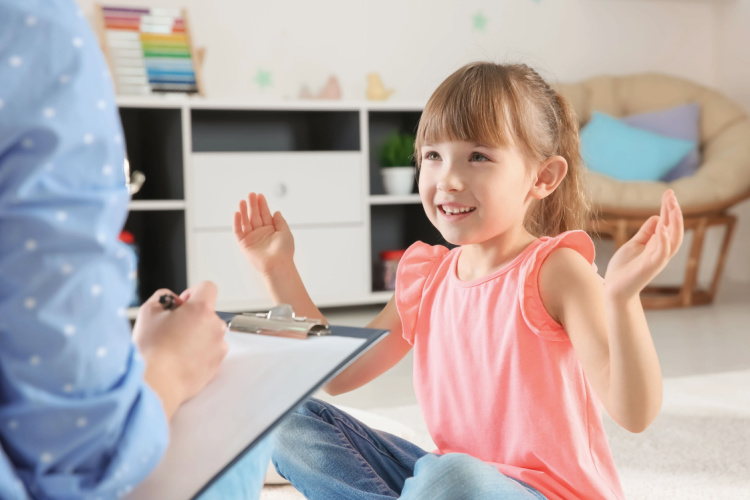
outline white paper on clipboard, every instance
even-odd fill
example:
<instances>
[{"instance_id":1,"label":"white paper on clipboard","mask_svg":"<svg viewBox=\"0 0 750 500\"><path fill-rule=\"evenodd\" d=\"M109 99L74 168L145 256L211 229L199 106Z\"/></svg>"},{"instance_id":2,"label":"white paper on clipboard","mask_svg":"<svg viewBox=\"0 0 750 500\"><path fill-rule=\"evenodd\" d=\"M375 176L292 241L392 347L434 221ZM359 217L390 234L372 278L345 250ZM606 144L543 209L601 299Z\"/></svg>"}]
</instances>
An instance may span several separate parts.
<instances>
[{"instance_id":1,"label":"white paper on clipboard","mask_svg":"<svg viewBox=\"0 0 750 500\"><path fill-rule=\"evenodd\" d=\"M230 348L217 377L195 397L180 407L170 423L170 443L164 456L152 473L127 496L128 500L158 499L163 500L184 500L192 498L229 465L263 437L281 419L342 369L386 335L388 331L333 326L334 335L307 338L303 340L227 331L227 338Z\"/></svg>"}]
</instances>

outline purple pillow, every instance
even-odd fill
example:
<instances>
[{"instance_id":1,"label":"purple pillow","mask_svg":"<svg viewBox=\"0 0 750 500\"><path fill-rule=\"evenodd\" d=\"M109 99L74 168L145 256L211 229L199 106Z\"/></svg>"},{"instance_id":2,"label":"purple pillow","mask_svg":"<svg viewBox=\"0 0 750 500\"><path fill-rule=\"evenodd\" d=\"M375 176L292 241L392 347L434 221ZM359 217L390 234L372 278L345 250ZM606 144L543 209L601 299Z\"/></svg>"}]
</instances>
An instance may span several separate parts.
<instances>
[{"instance_id":1,"label":"purple pillow","mask_svg":"<svg viewBox=\"0 0 750 500\"><path fill-rule=\"evenodd\" d=\"M700 108L697 103L691 103L667 109L622 117L622 121L629 125L669 137L688 140L696 143L696 147L671 170L661 177L661 181L668 182L695 174L700 166L701 160L698 146L699 140L699 124Z\"/></svg>"}]
</instances>

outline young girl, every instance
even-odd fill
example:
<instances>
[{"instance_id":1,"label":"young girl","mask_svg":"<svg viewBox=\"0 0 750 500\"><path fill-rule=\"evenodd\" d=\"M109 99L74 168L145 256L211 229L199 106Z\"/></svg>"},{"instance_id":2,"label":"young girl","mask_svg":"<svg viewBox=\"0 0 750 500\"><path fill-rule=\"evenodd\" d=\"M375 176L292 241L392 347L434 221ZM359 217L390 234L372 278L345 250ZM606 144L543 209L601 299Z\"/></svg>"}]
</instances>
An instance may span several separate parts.
<instances>
[{"instance_id":1,"label":"young girl","mask_svg":"<svg viewBox=\"0 0 750 500\"><path fill-rule=\"evenodd\" d=\"M570 105L528 66L475 63L463 67L447 78L432 95L421 117L415 145L421 200L427 216L448 242L458 246L452 250L417 242L408 249L398 268L395 296L370 325L391 330L390 335L336 377L326 388L329 394L340 394L364 385L392 367L413 347L415 392L437 451L429 453L408 442L367 427L327 403L311 399L279 427L273 460L279 473L310 499L379 499L397 497L420 499L623 499L623 494L601 421L601 404L618 424L633 432L642 432L656 417L663 399L660 368L638 294L676 253L683 237L682 214L672 191L664 193L660 216L654 216L611 258L603 283L593 266L594 245L582 228L587 215L582 186L577 119ZM272 215L263 196L251 193L234 218L235 235L246 257L263 275L274 301L292 304L301 315L319 316L293 264L293 238L281 214Z\"/></svg>"}]
</instances>

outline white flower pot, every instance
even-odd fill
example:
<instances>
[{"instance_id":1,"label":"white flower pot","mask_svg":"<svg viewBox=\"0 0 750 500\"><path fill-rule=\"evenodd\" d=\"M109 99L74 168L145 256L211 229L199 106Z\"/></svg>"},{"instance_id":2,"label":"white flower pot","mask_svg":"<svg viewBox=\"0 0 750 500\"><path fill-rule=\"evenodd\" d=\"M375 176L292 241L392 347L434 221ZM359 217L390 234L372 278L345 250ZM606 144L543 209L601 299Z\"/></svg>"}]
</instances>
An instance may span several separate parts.
<instances>
[{"instance_id":1,"label":"white flower pot","mask_svg":"<svg viewBox=\"0 0 750 500\"><path fill-rule=\"evenodd\" d=\"M387 167L381 168L383 182L386 193L390 195L406 195L412 193L415 176L415 169L411 166L405 166L403 167Z\"/></svg>"}]
</instances>

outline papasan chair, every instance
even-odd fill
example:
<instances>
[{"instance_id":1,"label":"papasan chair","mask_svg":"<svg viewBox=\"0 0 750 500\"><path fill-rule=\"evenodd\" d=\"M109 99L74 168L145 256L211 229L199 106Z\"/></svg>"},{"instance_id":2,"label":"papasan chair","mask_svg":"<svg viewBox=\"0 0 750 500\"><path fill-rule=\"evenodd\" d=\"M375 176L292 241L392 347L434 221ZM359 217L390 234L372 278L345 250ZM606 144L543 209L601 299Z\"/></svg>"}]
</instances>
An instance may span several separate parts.
<instances>
[{"instance_id":1,"label":"papasan chair","mask_svg":"<svg viewBox=\"0 0 750 500\"><path fill-rule=\"evenodd\" d=\"M750 196L750 120L741 107L716 91L684 79L662 74L639 74L626 76L600 76L575 84L554 85L574 106L583 127L595 110L617 117L665 109L687 103L697 103L700 107L700 132L699 147L703 162L696 174L669 182L621 181L590 171L586 175L585 184L594 206L595 211L588 230L613 239L617 248L627 241L649 216L658 215L663 191L672 187L680 202L684 215L685 229L693 234L684 280L680 287L648 287L641 296L645 308L662 308L685 307L712 302L719 285L737 218L727 212L729 208ZM699 289L697 280L706 231L710 226L724 226L724 238L708 289Z\"/></svg>"}]
</instances>

